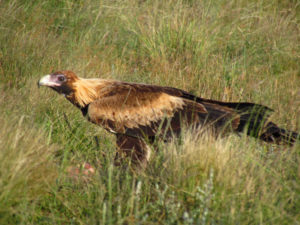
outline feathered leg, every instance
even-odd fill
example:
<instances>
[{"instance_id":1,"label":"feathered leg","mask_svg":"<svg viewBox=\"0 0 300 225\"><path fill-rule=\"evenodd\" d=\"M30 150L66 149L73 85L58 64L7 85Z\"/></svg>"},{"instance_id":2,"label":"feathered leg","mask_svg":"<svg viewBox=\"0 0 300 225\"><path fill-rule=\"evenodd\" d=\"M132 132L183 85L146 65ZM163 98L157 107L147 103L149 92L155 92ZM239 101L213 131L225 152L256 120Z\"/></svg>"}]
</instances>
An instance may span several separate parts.
<instances>
[{"instance_id":1,"label":"feathered leg","mask_svg":"<svg viewBox=\"0 0 300 225\"><path fill-rule=\"evenodd\" d=\"M124 157L129 157L131 160L133 164L138 165L144 167L146 167L147 163L149 160L151 152L151 148L147 145L143 139L129 136L120 134L118 134L117 137L117 152L115 158L115 164L118 165L123 161Z\"/></svg>"}]
</instances>

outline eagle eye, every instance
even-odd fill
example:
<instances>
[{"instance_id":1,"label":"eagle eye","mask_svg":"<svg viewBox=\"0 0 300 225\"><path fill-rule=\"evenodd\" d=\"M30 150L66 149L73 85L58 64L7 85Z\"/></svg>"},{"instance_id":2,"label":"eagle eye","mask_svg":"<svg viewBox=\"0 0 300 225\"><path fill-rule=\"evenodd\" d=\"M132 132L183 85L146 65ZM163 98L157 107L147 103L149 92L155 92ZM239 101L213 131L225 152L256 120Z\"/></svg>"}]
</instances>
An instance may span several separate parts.
<instances>
[{"instance_id":1,"label":"eagle eye","mask_svg":"<svg viewBox=\"0 0 300 225\"><path fill-rule=\"evenodd\" d=\"M60 75L59 77L58 75L58 80L61 82L65 81L66 79L64 75Z\"/></svg>"}]
</instances>

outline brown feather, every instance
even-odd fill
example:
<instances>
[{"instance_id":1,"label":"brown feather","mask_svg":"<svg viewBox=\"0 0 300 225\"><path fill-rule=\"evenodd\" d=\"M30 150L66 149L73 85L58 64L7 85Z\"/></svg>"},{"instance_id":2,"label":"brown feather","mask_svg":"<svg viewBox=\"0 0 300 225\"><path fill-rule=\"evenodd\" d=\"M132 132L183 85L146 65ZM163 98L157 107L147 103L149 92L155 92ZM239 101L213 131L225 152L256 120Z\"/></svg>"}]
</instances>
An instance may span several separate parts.
<instances>
[{"instance_id":1,"label":"brown feather","mask_svg":"<svg viewBox=\"0 0 300 225\"><path fill-rule=\"evenodd\" d=\"M168 95L163 93L149 94L148 96L145 94L137 94L136 96L134 92L129 92L121 95L117 95L103 98L98 100L94 102L89 105L88 114L89 117L92 122L98 123L98 121L103 121L108 120L113 121L117 124L113 129L117 129L116 132L124 133L125 127L130 128L136 128L141 125L141 126L145 126L150 125L151 122L155 122L160 120L164 117L172 117L175 111L182 108L185 102L182 99Z\"/></svg>"}]
</instances>

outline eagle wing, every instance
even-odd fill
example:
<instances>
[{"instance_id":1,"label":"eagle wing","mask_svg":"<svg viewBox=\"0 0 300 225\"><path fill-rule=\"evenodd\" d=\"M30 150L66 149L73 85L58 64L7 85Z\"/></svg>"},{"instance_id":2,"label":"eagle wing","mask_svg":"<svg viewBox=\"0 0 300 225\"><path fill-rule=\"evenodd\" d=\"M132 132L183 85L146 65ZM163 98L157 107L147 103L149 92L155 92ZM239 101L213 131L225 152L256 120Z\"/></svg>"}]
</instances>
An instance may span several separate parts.
<instances>
[{"instance_id":1,"label":"eagle wing","mask_svg":"<svg viewBox=\"0 0 300 225\"><path fill-rule=\"evenodd\" d=\"M208 122L214 123L218 126L226 125L224 123L231 123L233 128L237 127L239 120L238 115L231 109L227 107L207 103L204 105L198 102L172 95L162 87L150 85L116 82L104 88L101 92L101 98L91 103L88 108L88 120L103 127L111 132L119 134L126 134L132 136L156 136L160 132L173 131L171 132L180 133L183 118L189 124L202 125Z\"/></svg>"}]
</instances>

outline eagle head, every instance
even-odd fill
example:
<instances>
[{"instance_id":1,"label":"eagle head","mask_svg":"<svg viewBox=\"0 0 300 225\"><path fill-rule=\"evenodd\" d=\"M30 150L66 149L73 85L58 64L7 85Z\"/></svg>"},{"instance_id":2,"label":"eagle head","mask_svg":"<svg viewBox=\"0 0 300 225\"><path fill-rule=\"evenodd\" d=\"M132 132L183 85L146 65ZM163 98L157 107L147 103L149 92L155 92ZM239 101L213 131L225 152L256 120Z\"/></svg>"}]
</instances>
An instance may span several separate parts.
<instances>
[{"instance_id":1,"label":"eagle head","mask_svg":"<svg viewBox=\"0 0 300 225\"><path fill-rule=\"evenodd\" d=\"M38 87L42 86L46 86L51 88L57 92L66 96L67 96L74 92L74 84L79 78L71 71L59 71L43 76L38 82Z\"/></svg>"},{"instance_id":2,"label":"eagle head","mask_svg":"<svg viewBox=\"0 0 300 225\"><path fill-rule=\"evenodd\" d=\"M80 108L84 107L91 102L99 98L100 89L107 83L105 80L99 79L87 79L81 78L77 76L71 71L66 70L64 71L59 71L45 76L41 78L38 82L38 86L46 86L65 96L68 100L76 106Z\"/></svg>"}]
</instances>

